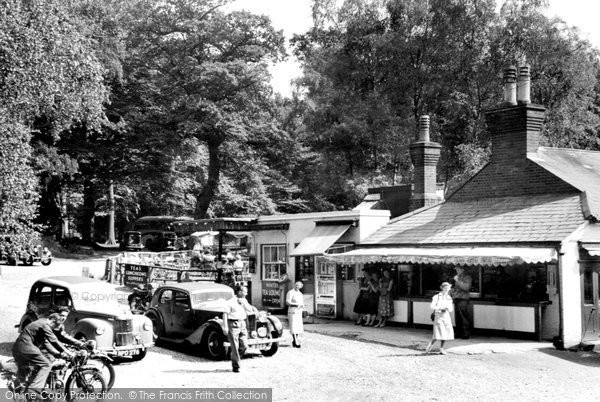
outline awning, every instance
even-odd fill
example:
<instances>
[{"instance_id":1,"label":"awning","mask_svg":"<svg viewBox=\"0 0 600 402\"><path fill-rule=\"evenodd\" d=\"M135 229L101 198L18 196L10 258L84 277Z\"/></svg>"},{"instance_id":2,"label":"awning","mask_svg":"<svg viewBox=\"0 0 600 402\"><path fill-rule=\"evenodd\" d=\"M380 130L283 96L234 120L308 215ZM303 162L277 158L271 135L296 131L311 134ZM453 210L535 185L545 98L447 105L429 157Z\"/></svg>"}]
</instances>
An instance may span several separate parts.
<instances>
[{"instance_id":1,"label":"awning","mask_svg":"<svg viewBox=\"0 0 600 402\"><path fill-rule=\"evenodd\" d=\"M451 248L393 248L366 248L353 250L345 253L324 255L328 259L340 263L372 263L377 262L400 263L446 264L486 266L500 266L549 262L557 259L557 251L552 248L504 247L473 247Z\"/></svg>"},{"instance_id":2,"label":"awning","mask_svg":"<svg viewBox=\"0 0 600 402\"><path fill-rule=\"evenodd\" d=\"M290 254L290 256L315 255L321 255L345 233L351 225L349 223L344 225L332 225L316 226L310 234L305 238L302 241Z\"/></svg>"},{"instance_id":3,"label":"awning","mask_svg":"<svg viewBox=\"0 0 600 402\"><path fill-rule=\"evenodd\" d=\"M581 243L581 246L588 252L590 256L600 256L600 243Z\"/></svg>"}]
</instances>

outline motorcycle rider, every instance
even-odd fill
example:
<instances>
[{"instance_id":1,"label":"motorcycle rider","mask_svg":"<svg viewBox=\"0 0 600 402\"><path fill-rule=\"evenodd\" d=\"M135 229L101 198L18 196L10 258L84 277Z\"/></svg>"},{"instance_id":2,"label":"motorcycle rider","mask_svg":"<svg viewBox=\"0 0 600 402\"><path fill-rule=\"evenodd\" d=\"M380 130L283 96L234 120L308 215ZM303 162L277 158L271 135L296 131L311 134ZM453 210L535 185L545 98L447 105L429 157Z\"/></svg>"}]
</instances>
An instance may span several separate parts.
<instances>
[{"instance_id":1,"label":"motorcycle rider","mask_svg":"<svg viewBox=\"0 0 600 402\"><path fill-rule=\"evenodd\" d=\"M59 307L56 311L60 316L62 321L58 327L52 328L54 334L59 341L63 344L71 345L75 346L79 348L84 348L87 342L80 341L69 335L65 330L64 323L68 317L71 308L62 306L64 307ZM49 342L47 341L44 346Z\"/></svg>"},{"instance_id":2,"label":"motorcycle rider","mask_svg":"<svg viewBox=\"0 0 600 402\"><path fill-rule=\"evenodd\" d=\"M32 365L35 373L28 386L28 389L41 396L46 383L47 378L51 370L52 363L46 356L41 349L43 346L46 351L54 356L70 359L72 355L56 337L52 330L60 327L66 318L57 313L52 313L46 318L41 318L29 324L24 328L14 344L12 350L13 356L18 368L17 377L22 383L25 378L27 365Z\"/></svg>"}]
</instances>

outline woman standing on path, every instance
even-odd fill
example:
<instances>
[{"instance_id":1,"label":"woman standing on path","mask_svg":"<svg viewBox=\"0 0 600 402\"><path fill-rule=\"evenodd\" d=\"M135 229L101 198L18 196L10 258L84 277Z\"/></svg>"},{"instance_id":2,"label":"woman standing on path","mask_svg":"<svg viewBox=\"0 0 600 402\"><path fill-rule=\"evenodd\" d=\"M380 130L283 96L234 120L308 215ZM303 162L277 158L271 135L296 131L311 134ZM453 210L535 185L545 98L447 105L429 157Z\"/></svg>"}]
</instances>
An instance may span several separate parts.
<instances>
[{"instance_id":1,"label":"woman standing on path","mask_svg":"<svg viewBox=\"0 0 600 402\"><path fill-rule=\"evenodd\" d=\"M394 283L389 270L383 270L383 276L380 280L380 291L378 308L379 322L375 327L382 327L386 326L388 318L393 316L394 314L392 295L392 290Z\"/></svg>"},{"instance_id":2,"label":"woman standing on path","mask_svg":"<svg viewBox=\"0 0 600 402\"><path fill-rule=\"evenodd\" d=\"M431 351L432 347L436 340L440 340L440 354L446 355L444 348L445 341L454 339L454 333L450 314L453 310L453 302L451 297L449 294L451 288L451 284L447 282L443 282L440 287L441 291L432 298L431 309L434 310L433 331L433 335L431 340L426 348L425 352L428 353Z\"/></svg>"},{"instance_id":3,"label":"woman standing on path","mask_svg":"<svg viewBox=\"0 0 600 402\"><path fill-rule=\"evenodd\" d=\"M286 296L286 303L288 306L288 319L290 330L293 340L293 347L300 348L299 334L303 333L303 320L302 313L304 308L303 295L300 290L303 286L302 281L296 281L294 287L294 288L289 291Z\"/></svg>"},{"instance_id":4,"label":"woman standing on path","mask_svg":"<svg viewBox=\"0 0 600 402\"><path fill-rule=\"evenodd\" d=\"M369 301L368 296L370 275L369 272L363 269L363 277L359 279L358 284L359 289L359 293L356 300L353 311L357 314L357 319L354 325L360 325L366 323L368 320L368 305Z\"/></svg>"},{"instance_id":5,"label":"woman standing on path","mask_svg":"<svg viewBox=\"0 0 600 402\"><path fill-rule=\"evenodd\" d=\"M362 326L374 326L376 317L378 313L379 295L379 275L377 272L373 272L371 277L368 282L368 293L367 316L366 321Z\"/></svg>"}]
</instances>

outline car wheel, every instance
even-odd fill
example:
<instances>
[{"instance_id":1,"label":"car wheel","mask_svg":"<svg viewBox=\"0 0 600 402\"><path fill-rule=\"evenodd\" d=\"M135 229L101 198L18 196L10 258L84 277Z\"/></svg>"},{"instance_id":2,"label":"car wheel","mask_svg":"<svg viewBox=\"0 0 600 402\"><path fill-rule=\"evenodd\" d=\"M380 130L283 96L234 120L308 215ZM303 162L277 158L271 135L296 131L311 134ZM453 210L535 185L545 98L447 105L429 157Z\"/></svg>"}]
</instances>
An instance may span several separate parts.
<instances>
[{"instance_id":1,"label":"car wheel","mask_svg":"<svg viewBox=\"0 0 600 402\"><path fill-rule=\"evenodd\" d=\"M278 350L279 345L278 342L274 342L270 344L267 344L267 349L263 349L261 350L261 354L266 357L273 356ZM269 333L269 339L276 338L278 335L277 331L273 331L270 335Z\"/></svg>"},{"instance_id":2,"label":"car wheel","mask_svg":"<svg viewBox=\"0 0 600 402\"><path fill-rule=\"evenodd\" d=\"M46 258L48 259L43 259L42 258L41 263L43 266L47 266L51 264L52 260L51 258Z\"/></svg>"},{"instance_id":3,"label":"car wheel","mask_svg":"<svg viewBox=\"0 0 600 402\"><path fill-rule=\"evenodd\" d=\"M163 334L164 333L163 328L157 316L153 314L149 314L147 317L149 318L152 324L153 334L153 338L155 341L159 339Z\"/></svg>"},{"instance_id":4,"label":"car wheel","mask_svg":"<svg viewBox=\"0 0 600 402\"><path fill-rule=\"evenodd\" d=\"M224 345L224 337L221 329L211 326L207 328L202 339L202 347L207 357L212 360L223 360L226 356L226 349Z\"/></svg>"}]
</instances>

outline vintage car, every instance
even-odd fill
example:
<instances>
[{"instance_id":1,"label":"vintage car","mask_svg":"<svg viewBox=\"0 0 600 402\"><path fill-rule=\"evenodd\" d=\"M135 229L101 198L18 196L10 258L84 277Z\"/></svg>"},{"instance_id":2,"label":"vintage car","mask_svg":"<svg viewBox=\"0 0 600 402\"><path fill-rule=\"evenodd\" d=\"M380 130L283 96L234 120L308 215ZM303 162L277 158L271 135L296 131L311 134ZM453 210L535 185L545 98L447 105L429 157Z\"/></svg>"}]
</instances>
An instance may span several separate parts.
<instances>
[{"instance_id":1,"label":"vintage car","mask_svg":"<svg viewBox=\"0 0 600 402\"><path fill-rule=\"evenodd\" d=\"M32 285L26 311L18 325L20 331L32 321L48 315L60 306L66 306L71 308L71 312L64 324L65 330L77 339L96 341L97 348L111 357L127 357L135 361L144 358L148 348L154 345L152 323L148 318L141 315L133 315L129 310L128 306L118 304L119 296L113 287L107 283L94 279L75 276L58 276L39 279Z\"/></svg>"},{"instance_id":2,"label":"vintage car","mask_svg":"<svg viewBox=\"0 0 600 402\"><path fill-rule=\"evenodd\" d=\"M122 239L120 243L120 249L124 251L142 251L144 247L144 243L142 243L142 236L141 232L137 231L127 231L123 233Z\"/></svg>"},{"instance_id":3,"label":"vintage car","mask_svg":"<svg viewBox=\"0 0 600 402\"><path fill-rule=\"evenodd\" d=\"M4 236L3 247L0 247L0 260L5 261L7 265L17 265L18 261L25 265L32 265L36 262L41 262L42 265L47 266L52 262L52 254L48 248L39 244L35 245L31 243L25 247L19 247L14 244L10 236Z\"/></svg>"},{"instance_id":4,"label":"vintage car","mask_svg":"<svg viewBox=\"0 0 600 402\"><path fill-rule=\"evenodd\" d=\"M158 340L166 340L186 344L190 351L201 353L213 360L220 360L226 358L228 350L227 303L234 295L233 289L228 286L211 282L184 282L161 286L155 291L150 307L145 314L152 322L155 336ZM269 315L265 312L259 312L248 316L248 347L259 350L264 356L271 356L277 352L279 342L282 341L283 328L281 323L277 317Z\"/></svg>"},{"instance_id":5,"label":"vintage car","mask_svg":"<svg viewBox=\"0 0 600 402\"><path fill-rule=\"evenodd\" d=\"M177 237L176 233L169 231L158 231L156 232L149 232L143 233L141 241L147 250L152 251L158 252L163 251L176 251L177 243Z\"/></svg>"}]
</instances>

